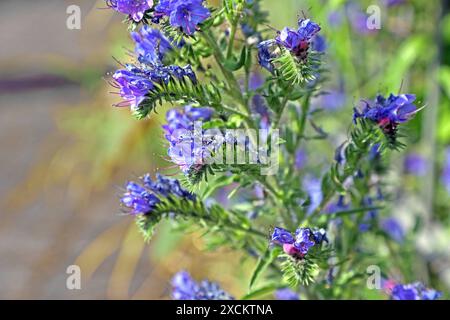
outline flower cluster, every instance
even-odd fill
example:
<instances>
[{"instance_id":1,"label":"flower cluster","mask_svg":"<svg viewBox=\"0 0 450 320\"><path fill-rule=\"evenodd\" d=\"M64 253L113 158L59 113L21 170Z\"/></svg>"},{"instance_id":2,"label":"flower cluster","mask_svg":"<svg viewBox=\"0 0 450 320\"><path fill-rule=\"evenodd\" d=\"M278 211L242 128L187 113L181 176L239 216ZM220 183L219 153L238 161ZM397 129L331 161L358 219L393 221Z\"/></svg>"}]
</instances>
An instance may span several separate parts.
<instances>
[{"instance_id":1,"label":"flower cluster","mask_svg":"<svg viewBox=\"0 0 450 320\"><path fill-rule=\"evenodd\" d=\"M198 24L199 24L205 20L210 16L210 11L205 7L203 5L204 0L161 0L155 8L155 18L159 19L163 17L168 17L170 25L181 29L181 31L188 35L192 35L197 29Z\"/></svg>"},{"instance_id":2,"label":"flower cluster","mask_svg":"<svg viewBox=\"0 0 450 320\"><path fill-rule=\"evenodd\" d=\"M393 285L391 289L389 290L391 299L396 300L436 300L441 297L442 293L433 289L426 288L421 282L416 282L411 284L397 284Z\"/></svg>"},{"instance_id":3,"label":"flower cluster","mask_svg":"<svg viewBox=\"0 0 450 320\"><path fill-rule=\"evenodd\" d=\"M373 102L364 101L364 106L361 111L356 108L354 110L354 123L358 118L367 119L378 124L386 135L390 137L395 137L397 130L397 126L401 123L403 123L411 119L419 110L414 103L416 99L415 95L411 94L406 94L396 95L390 94L388 98L378 95Z\"/></svg>"},{"instance_id":4,"label":"flower cluster","mask_svg":"<svg viewBox=\"0 0 450 320\"><path fill-rule=\"evenodd\" d=\"M258 46L258 61L261 66L271 72L274 70L273 61L276 57L276 55L271 48L276 44L286 49L295 57L302 61L306 61L312 38L321 30L319 25L308 19L300 19L298 22L298 28L297 30L286 27L277 33L276 39L272 39L261 42ZM322 43L317 46L320 50L324 49L324 44Z\"/></svg>"},{"instance_id":5,"label":"flower cluster","mask_svg":"<svg viewBox=\"0 0 450 320\"><path fill-rule=\"evenodd\" d=\"M150 214L161 201L161 198L175 197L193 201L195 200L195 195L183 189L178 180L165 177L161 175L157 174L156 179L152 180L149 174L147 174L141 177L139 182L135 182L131 181L126 184L126 191L121 198L121 202L129 214L135 215L144 214Z\"/></svg>"},{"instance_id":6,"label":"flower cluster","mask_svg":"<svg viewBox=\"0 0 450 320\"><path fill-rule=\"evenodd\" d=\"M324 241L328 243L328 240L324 229L316 229L312 230L309 228L298 228L293 236L291 232L290 232L282 228L276 227L273 232L271 239L271 242L283 246L283 251L287 254L297 258L303 258L308 252L310 248L316 245L320 245Z\"/></svg>"},{"instance_id":7,"label":"flower cluster","mask_svg":"<svg viewBox=\"0 0 450 320\"><path fill-rule=\"evenodd\" d=\"M172 161L179 166L182 171L186 174L193 169L198 171L204 166L206 161L210 156L210 150L207 146L209 142L203 141L203 137L196 138L196 133L201 134L202 132L200 127L200 132L194 132L194 125L196 121L208 121L211 119L213 112L211 108L195 108L188 105L182 108L172 109L166 114L167 124L163 126L165 133L165 138L169 141L170 145L168 150L168 154Z\"/></svg>"},{"instance_id":8,"label":"flower cluster","mask_svg":"<svg viewBox=\"0 0 450 320\"><path fill-rule=\"evenodd\" d=\"M164 58L165 54L173 49L171 44L169 40L157 29L150 28L147 24L140 29L140 32L132 32L131 35L136 45L135 48L135 52L138 56L138 60L142 63L153 64L160 64Z\"/></svg>"},{"instance_id":9,"label":"flower cluster","mask_svg":"<svg viewBox=\"0 0 450 320\"><path fill-rule=\"evenodd\" d=\"M192 83L196 84L197 80L196 76L190 65L183 67L177 66L175 65L165 66L157 64L153 65L142 65L142 68L132 64L127 64L124 69L117 70L113 75L114 82L112 85L119 90L119 94L125 100L117 105L118 106L130 106L132 110L136 110L145 99L148 93L153 89L155 84L167 84L172 80L182 81L187 77Z\"/></svg>"},{"instance_id":10,"label":"flower cluster","mask_svg":"<svg viewBox=\"0 0 450 320\"><path fill-rule=\"evenodd\" d=\"M321 29L319 25L313 22L308 19L300 19L298 23L298 29L296 30L286 27L281 31L280 31L275 39L277 43L287 49L295 56L303 60L306 59L311 40Z\"/></svg>"},{"instance_id":11,"label":"flower cluster","mask_svg":"<svg viewBox=\"0 0 450 320\"><path fill-rule=\"evenodd\" d=\"M233 300L234 298L227 293L216 283L205 280L197 282L191 277L189 273L185 271L181 271L174 276L172 280L172 285L173 289L172 294L173 299L178 300Z\"/></svg>"},{"instance_id":12,"label":"flower cluster","mask_svg":"<svg viewBox=\"0 0 450 320\"><path fill-rule=\"evenodd\" d=\"M133 20L137 22L141 21L144 16L144 13L148 10L153 6L153 0L106 0L107 5L117 11L121 13L126 14Z\"/></svg>"}]
</instances>

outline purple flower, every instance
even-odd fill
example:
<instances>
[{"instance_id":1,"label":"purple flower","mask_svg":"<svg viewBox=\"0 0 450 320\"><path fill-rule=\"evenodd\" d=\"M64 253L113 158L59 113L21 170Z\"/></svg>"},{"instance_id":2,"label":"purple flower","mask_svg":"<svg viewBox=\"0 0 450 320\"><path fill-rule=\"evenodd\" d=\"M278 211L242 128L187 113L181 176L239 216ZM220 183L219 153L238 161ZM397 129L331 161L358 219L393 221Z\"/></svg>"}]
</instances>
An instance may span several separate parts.
<instances>
[{"instance_id":1,"label":"purple flower","mask_svg":"<svg viewBox=\"0 0 450 320\"><path fill-rule=\"evenodd\" d=\"M393 300L420 300L419 294L417 290L414 285L408 284L410 285L405 285L399 284L393 287L392 291L391 296Z\"/></svg>"},{"instance_id":2,"label":"purple flower","mask_svg":"<svg viewBox=\"0 0 450 320\"><path fill-rule=\"evenodd\" d=\"M348 2L346 5L346 13L353 31L362 35L366 35L371 34L377 32L377 29L369 29L367 25L368 16L361 8L357 3L353 2Z\"/></svg>"},{"instance_id":3,"label":"purple flower","mask_svg":"<svg viewBox=\"0 0 450 320\"><path fill-rule=\"evenodd\" d=\"M285 244L293 244L295 240L294 239L293 235L288 231L282 228L276 227L275 226L272 236L272 242L280 245Z\"/></svg>"},{"instance_id":4,"label":"purple flower","mask_svg":"<svg viewBox=\"0 0 450 320\"><path fill-rule=\"evenodd\" d=\"M362 222L359 226L359 230L362 232L366 232L371 229L372 226L374 221L378 214L378 210L369 210L365 215ZM362 202L363 207L372 207L373 205L373 201L372 197L368 196L365 196L363 200L363 204Z\"/></svg>"},{"instance_id":5,"label":"purple flower","mask_svg":"<svg viewBox=\"0 0 450 320\"><path fill-rule=\"evenodd\" d=\"M190 65L183 67L173 65L171 66L164 66L159 64L145 65L138 67L131 64L127 64L124 69L116 71L113 76L114 82L111 84L117 89L119 89L119 94L125 100L115 106L130 106L134 110L138 108L141 103L145 100L147 94L154 88L154 84L168 84L171 79L183 80L186 77L190 79L193 84L196 84L197 80L195 74Z\"/></svg>"},{"instance_id":6,"label":"purple flower","mask_svg":"<svg viewBox=\"0 0 450 320\"><path fill-rule=\"evenodd\" d=\"M296 292L288 288L282 288L284 289L280 289L275 292L275 298L278 300L300 300L299 294Z\"/></svg>"},{"instance_id":7,"label":"purple flower","mask_svg":"<svg viewBox=\"0 0 450 320\"><path fill-rule=\"evenodd\" d=\"M447 191L450 195L450 147L448 147L445 152L445 159L442 173L441 180Z\"/></svg>"},{"instance_id":8,"label":"purple flower","mask_svg":"<svg viewBox=\"0 0 450 320\"><path fill-rule=\"evenodd\" d=\"M329 24L333 27L337 27L341 25L342 24L343 16L342 12L338 11L339 10L335 10L331 12L330 12L327 19Z\"/></svg>"},{"instance_id":9,"label":"purple flower","mask_svg":"<svg viewBox=\"0 0 450 320\"><path fill-rule=\"evenodd\" d=\"M205 20L210 16L210 12L207 8L203 6L203 0L161 0L159 4L155 7L157 14L161 14L169 17L169 21L171 25L175 27L179 27L184 33L188 35L192 35L197 29L197 25Z\"/></svg>"},{"instance_id":10,"label":"purple flower","mask_svg":"<svg viewBox=\"0 0 450 320\"><path fill-rule=\"evenodd\" d=\"M133 215L144 214L150 214L161 201L161 197L167 198L168 197L175 197L187 200L193 201L195 200L195 196L181 187L179 181L174 179L168 178L158 174L155 180L152 180L148 174L142 177L141 177L139 182L130 181L126 185L126 190L121 199L121 203L126 209L128 213Z\"/></svg>"},{"instance_id":11,"label":"purple flower","mask_svg":"<svg viewBox=\"0 0 450 320\"><path fill-rule=\"evenodd\" d=\"M257 49L258 47L258 62L261 66L267 70L272 73L274 72L274 66L272 62L272 60L276 57L274 53L271 51L271 47L275 44L275 40L267 40L258 44Z\"/></svg>"},{"instance_id":12,"label":"purple flower","mask_svg":"<svg viewBox=\"0 0 450 320\"><path fill-rule=\"evenodd\" d=\"M322 108L329 111L335 111L341 108L345 105L346 101L346 96L344 92L340 90L332 90L325 92L312 102L316 108L317 107Z\"/></svg>"},{"instance_id":13,"label":"purple flower","mask_svg":"<svg viewBox=\"0 0 450 320\"><path fill-rule=\"evenodd\" d=\"M227 293L216 283L211 282L207 280L204 280L198 283L191 277L189 273L185 271L176 273L172 280L172 296L174 300L233 300L234 298Z\"/></svg>"},{"instance_id":14,"label":"purple flower","mask_svg":"<svg viewBox=\"0 0 450 320\"><path fill-rule=\"evenodd\" d=\"M276 227L272 233L271 242L275 244L283 246L283 251L287 254L299 258L303 258L307 254L309 249L316 244L319 245L324 241L328 243L328 240L324 229L316 229L312 230L309 228L298 228L293 236L289 231L282 228Z\"/></svg>"},{"instance_id":15,"label":"purple flower","mask_svg":"<svg viewBox=\"0 0 450 320\"><path fill-rule=\"evenodd\" d=\"M411 284L396 284L393 288L391 294L391 299L396 300L435 300L440 298L442 294L436 290L427 288L420 282L418 282Z\"/></svg>"},{"instance_id":16,"label":"purple flower","mask_svg":"<svg viewBox=\"0 0 450 320\"><path fill-rule=\"evenodd\" d=\"M107 5L117 11L121 13L129 15L134 21L139 22L143 18L145 11L149 10L153 5L153 0L106 0Z\"/></svg>"},{"instance_id":17,"label":"purple flower","mask_svg":"<svg viewBox=\"0 0 450 320\"><path fill-rule=\"evenodd\" d=\"M342 195L341 194L338 198L338 200L329 204L326 209L326 212L330 214L342 211L348 210L350 207L350 205L345 203L345 197Z\"/></svg>"},{"instance_id":18,"label":"purple flower","mask_svg":"<svg viewBox=\"0 0 450 320\"><path fill-rule=\"evenodd\" d=\"M315 245L315 241L310 238L313 238L311 230L308 228L300 228L296 230L295 237L294 247L303 255L305 255L311 247Z\"/></svg>"},{"instance_id":19,"label":"purple flower","mask_svg":"<svg viewBox=\"0 0 450 320\"><path fill-rule=\"evenodd\" d=\"M410 153L405 157L404 162L404 168L406 173L417 176L422 176L426 175L427 171L427 162L425 158L419 154L415 153Z\"/></svg>"},{"instance_id":20,"label":"purple flower","mask_svg":"<svg viewBox=\"0 0 450 320\"><path fill-rule=\"evenodd\" d=\"M114 81L113 86L120 90L119 93L121 97L125 99L122 103L117 104L117 106L131 106L132 110L138 108L139 104L144 101L147 93L154 88L152 79L142 70L132 65L126 65L126 69L116 71L113 76Z\"/></svg>"},{"instance_id":21,"label":"purple flower","mask_svg":"<svg viewBox=\"0 0 450 320\"><path fill-rule=\"evenodd\" d=\"M210 158L211 150L207 147L214 142L200 137L202 143L196 143L198 139L194 135L194 122L199 121L208 121L211 119L213 112L211 108L194 108L188 105L183 108L176 109L172 109L167 113L166 118L168 123L162 127L165 131L165 138L169 141L170 145L168 150L168 154L172 161L179 166L182 171L187 175L193 169L198 171L206 164L206 160Z\"/></svg>"},{"instance_id":22,"label":"purple flower","mask_svg":"<svg viewBox=\"0 0 450 320\"><path fill-rule=\"evenodd\" d=\"M308 19L300 19L298 23L299 28L296 30L286 27L280 31L275 39L276 42L290 51L293 55L302 59L306 59L311 40L321 29L317 24L313 22Z\"/></svg>"},{"instance_id":23,"label":"purple flower","mask_svg":"<svg viewBox=\"0 0 450 320\"><path fill-rule=\"evenodd\" d=\"M325 52L327 48L327 43L324 36L318 35L316 36L315 36L312 42L312 47L314 51L321 52Z\"/></svg>"},{"instance_id":24,"label":"purple flower","mask_svg":"<svg viewBox=\"0 0 450 320\"><path fill-rule=\"evenodd\" d=\"M295 154L295 162L294 164L296 169L299 170L303 169L305 166L307 162L307 155L306 151L302 148L298 148Z\"/></svg>"},{"instance_id":25,"label":"purple flower","mask_svg":"<svg viewBox=\"0 0 450 320\"><path fill-rule=\"evenodd\" d=\"M387 233L392 239L399 243L403 242L405 234L403 229L398 220L392 217L391 218L387 218L382 221L381 224L381 229Z\"/></svg>"},{"instance_id":26,"label":"purple flower","mask_svg":"<svg viewBox=\"0 0 450 320\"><path fill-rule=\"evenodd\" d=\"M416 99L415 95L411 94L407 94L395 95L391 94L387 99L378 94L375 100L371 102L363 101L364 105L363 110L354 109L354 119L355 123L358 118L367 119L378 124L383 130L385 134L391 137L395 137L398 124L403 123L411 119L419 110L414 103Z\"/></svg>"},{"instance_id":27,"label":"purple flower","mask_svg":"<svg viewBox=\"0 0 450 320\"><path fill-rule=\"evenodd\" d=\"M139 33L137 32L132 32L131 35L136 44L135 51L139 58L139 61L145 63L156 64L160 63L163 59L165 54L171 50L172 50L172 46L169 41L158 29L154 29L146 25L141 28Z\"/></svg>"},{"instance_id":28,"label":"purple flower","mask_svg":"<svg viewBox=\"0 0 450 320\"><path fill-rule=\"evenodd\" d=\"M322 202L323 196L322 190L321 183L320 179L318 179L312 176L309 175L305 177L303 182L303 186L308 194L309 198L309 202L310 202L307 210L307 214L311 214L315 209L319 207L320 203Z\"/></svg>"},{"instance_id":29,"label":"purple flower","mask_svg":"<svg viewBox=\"0 0 450 320\"><path fill-rule=\"evenodd\" d=\"M387 7L391 7L401 5L406 3L406 0L384 0L384 2Z\"/></svg>"}]
</instances>

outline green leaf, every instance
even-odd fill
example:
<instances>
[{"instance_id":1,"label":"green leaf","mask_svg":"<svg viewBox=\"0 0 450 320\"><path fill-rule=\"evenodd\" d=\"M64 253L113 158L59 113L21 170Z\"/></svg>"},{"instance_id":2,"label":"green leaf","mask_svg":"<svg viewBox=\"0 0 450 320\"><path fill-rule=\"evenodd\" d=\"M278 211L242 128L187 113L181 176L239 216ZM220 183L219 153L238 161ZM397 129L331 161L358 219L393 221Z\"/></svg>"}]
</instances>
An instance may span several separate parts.
<instances>
[{"instance_id":1,"label":"green leaf","mask_svg":"<svg viewBox=\"0 0 450 320\"><path fill-rule=\"evenodd\" d=\"M272 249L272 250L268 247L265 252L259 259L257 263L257 265L251 277L251 279L249 285L249 289L251 289L254 284L263 271L265 271L270 264L277 258L281 251L282 250L278 247Z\"/></svg>"},{"instance_id":2,"label":"green leaf","mask_svg":"<svg viewBox=\"0 0 450 320\"><path fill-rule=\"evenodd\" d=\"M246 47L244 45L241 51L240 59L238 60L234 59L233 57L229 59L225 60L224 65L228 70L232 71L236 71L240 69L245 64L247 55Z\"/></svg>"},{"instance_id":3,"label":"green leaf","mask_svg":"<svg viewBox=\"0 0 450 320\"><path fill-rule=\"evenodd\" d=\"M265 286L264 286L251 291L241 297L241 300L248 300L263 296L270 294L276 290L282 288L283 286L278 285L280 284L270 284Z\"/></svg>"}]
</instances>

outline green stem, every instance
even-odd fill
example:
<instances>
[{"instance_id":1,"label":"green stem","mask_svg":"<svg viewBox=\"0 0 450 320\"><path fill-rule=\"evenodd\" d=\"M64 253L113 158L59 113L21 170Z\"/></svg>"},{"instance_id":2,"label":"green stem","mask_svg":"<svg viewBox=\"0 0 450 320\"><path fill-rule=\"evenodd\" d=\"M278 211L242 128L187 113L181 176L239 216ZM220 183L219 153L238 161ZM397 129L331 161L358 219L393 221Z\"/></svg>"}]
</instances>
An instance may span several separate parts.
<instances>
[{"instance_id":1,"label":"green stem","mask_svg":"<svg viewBox=\"0 0 450 320\"><path fill-rule=\"evenodd\" d=\"M304 139L304 132L305 132L307 116L309 112L309 103L311 95L311 92L308 92L302 105L301 108L302 113L301 116L299 123L299 139L297 145L297 147L303 137Z\"/></svg>"},{"instance_id":2,"label":"green stem","mask_svg":"<svg viewBox=\"0 0 450 320\"><path fill-rule=\"evenodd\" d=\"M230 38L227 50L227 56L226 54L227 59L230 59L232 55L234 44L235 36L237 28L237 19L234 19L234 20L231 25L231 26Z\"/></svg>"}]
</instances>

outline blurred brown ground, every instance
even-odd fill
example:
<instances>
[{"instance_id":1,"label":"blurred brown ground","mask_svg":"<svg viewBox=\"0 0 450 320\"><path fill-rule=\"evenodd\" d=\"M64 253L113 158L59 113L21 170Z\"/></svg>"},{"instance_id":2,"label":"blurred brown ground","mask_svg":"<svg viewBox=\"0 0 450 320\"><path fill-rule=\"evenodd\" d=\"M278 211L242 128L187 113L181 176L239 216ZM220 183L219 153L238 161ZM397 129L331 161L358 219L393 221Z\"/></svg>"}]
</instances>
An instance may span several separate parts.
<instances>
[{"instance_id":1,"label":"blurred brown ground","mask_svg":"<svg viewBox=\"0 0 450 320\"><path fill-rule=\"evenodd\" d=\"M230 284L232 277L241 276L240 269L223 271L228 266L220 262L237 258L234 254L222 252L214 254L205 254L198 236L183 238L181 249L175 250L163 240L145 246L131 219L120 214L117 197L118 187L129 178L149 171L153 172L160 156L148 151L159 147L150 139L151 145L143 139L160 121L131 121L128 111L111 108L115 98L107 92L111 90L101 77L116 67L112 55L124 55L128 35L119 17L110 10L99 10L105 7L104 1L75 0L69 1L42 0L38 1L24 1L2 0L0 6L0 162L0 299L155 299L168 297L168 279L181 268L187 268L197 277L211 276ZM73 4L80 5L82 12L82 30L68 30L66 26L66 8ZM66 286L66 268L74 263L81 267L82 290L68 290ZM160 232L172 237L169 229L162 227ZM241 289L224 286L236 293ZM202 259L197 258L201 251Z\"/></svg>"}]
</instances>

